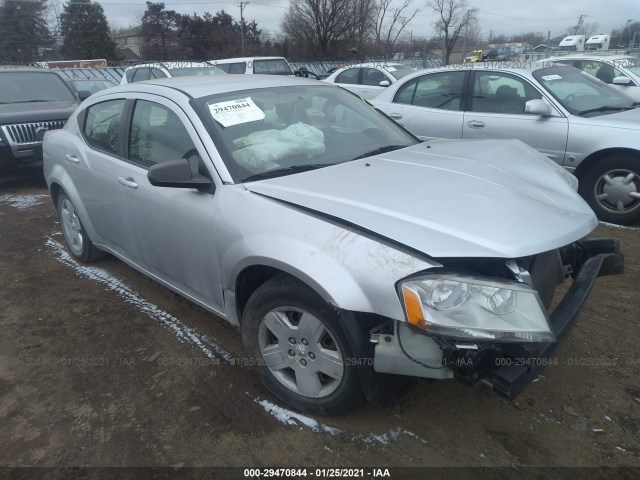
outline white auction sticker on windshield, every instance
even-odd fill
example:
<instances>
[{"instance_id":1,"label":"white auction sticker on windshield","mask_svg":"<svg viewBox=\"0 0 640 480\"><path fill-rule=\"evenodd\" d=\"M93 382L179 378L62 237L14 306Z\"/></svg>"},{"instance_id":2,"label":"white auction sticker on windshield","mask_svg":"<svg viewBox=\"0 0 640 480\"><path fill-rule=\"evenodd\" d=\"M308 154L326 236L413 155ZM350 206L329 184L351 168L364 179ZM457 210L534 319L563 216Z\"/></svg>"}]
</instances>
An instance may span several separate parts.
<instances>
[{"instance_id":1,"label":"white auction sticker on windshield","mask_svg":"<svg viewBox=\"0 0 640 480\"><path fill-rule=\"evenodd\" d=\"M246 98L217 103L209 105L210 112L215 120L225 127L261 120L265 119L265 114L253 101L250 96Z\"/></svg>"},{"instance_id":2,"label":"white auction sticker on windshield","mask_svg":"<svg viewBox=\"0 0 640 480\"><path fill-rule=\"evenodd\" d=\"M542 79L546 81L559 80L563 78L559 75L545 75L547 76L542 76Z\"/></svg>"}]
</instances>

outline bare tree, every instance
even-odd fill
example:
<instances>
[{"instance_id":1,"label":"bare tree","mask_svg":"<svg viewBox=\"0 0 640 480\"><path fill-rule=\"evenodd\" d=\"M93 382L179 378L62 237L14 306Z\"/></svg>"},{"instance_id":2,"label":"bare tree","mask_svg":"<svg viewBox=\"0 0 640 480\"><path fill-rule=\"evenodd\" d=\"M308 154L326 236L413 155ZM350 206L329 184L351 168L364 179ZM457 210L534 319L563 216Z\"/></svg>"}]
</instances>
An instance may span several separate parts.
<instances>
[{"instance_id":1,"label":"bare tree","mask_svg":"<svg viewBox=\"0 0 640 480\"><path fill-rule=\"evenodd\" d=\"M351 16L353 0L291 0L289 8L285 14L280 27L286 35L300 44L304 45L310 54L326 57L330 55L335 55L335 50L345 44L350 38L352 20Z\"/></svg>"},{"instance_id":2,"label":"bare tree","mask_svg":"<svg viewBox=\"0 0 640 480\"><path fill-rule=\"evenodd\" d=\"M419 11L418 9L410 11L411 4L411 0L403 0L403 4L398 7L392 8L391 4L394 0L378 0L375 10L375 15L376 19L375 28L376 45L380 51L384 52L385 58L389 58L400 35L408 24L410 23Z\"/></svg>"},{"instance_id":3,"label":"bare tree","mask_svg":"<svg viewBox=\"0 0 640 480\"><path fill-rule=\"evenodd\" d=\"M376 0L352 0L351 10L352 9L351 17L353 20L351 24L351 31L350 36L354 44L355 49L362 53L370 49L371 42L376 20L374 14L375 12Z\"/></svg>"},{"instance_id":4,"label":"bare tree","mask_svg":"<svg viewBox=\"0 0 640 480\"><path fill-rule=\"evenodd\" d=\"M443 36L445 55L445 64L449 64L450 55L454 47L458 41L465 28L472 20L476 18L477 9L470 7L467 0L430 0L426 3L439 17L434 23L436 30Z\"/></svg>"}]
</instances>

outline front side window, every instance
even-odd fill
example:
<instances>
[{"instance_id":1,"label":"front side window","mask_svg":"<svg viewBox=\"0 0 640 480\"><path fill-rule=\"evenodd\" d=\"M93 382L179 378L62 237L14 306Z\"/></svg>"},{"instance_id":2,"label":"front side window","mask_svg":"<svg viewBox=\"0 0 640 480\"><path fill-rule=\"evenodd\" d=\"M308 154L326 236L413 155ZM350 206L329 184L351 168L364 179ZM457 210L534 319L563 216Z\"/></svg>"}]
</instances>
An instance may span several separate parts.
<instances>
[{"instance_id":1,"label":"front side window","mask_svg":"<svg viewBox=\"0 0 640 480\"><path fill-rule=\"evenodd\" d=\"M450 110L459 110L465 74L465 71L450 71L439 73L424 75L408 82L399 89L394 98L395 103L409 104L423 107Z\"/></svg>"},{"instance_id":2,"label":"front side window","mask_svg":"<svg viewBox=\"0 0 640 480\"><path fill-rule=\"evenodd\" d=\"M381 153L415 144L418 140L387 117L356 96L344 90L325 85L302 85L284 87L255 89L221 94L194 100L194 106L211 135L228 169L235 181L247 181L263 174L288 174L300 168L318 168Z\"/></svg>"},{"instance_id":3,"label":"front side window","mask_svg":"<svg viewBox=\"0 0 640 480\"><path fill-rule=\"evenodd\" d=\"M46 71L0 72L0 103L23 103L34 102L75 101L74 95L61 78L51 72Z\"/></svg>"},{"instance_id":4,"label":"front side window","mask_svg":"<svg viewBox=\"0 0 640 480\"><path fill-rule=\"evenodd\" d=\"M525 80L510 74L502 72L488 71L476 71L473 88L473 93L471 111L477 112L517 114L524 113L524 107L527 101L534 99L542 99L541 94L530 84Z\"/></svg>"},{"instance_id":5,"label":"front side window","mask_svg":"<svg viewBox=\"0 0 640 480\"><path fill-rule=\"evenodd\" d=\"M184 125L178 116L171 109L159 104L143 100L138 100L135 105L131 124L129 144L129 159L133 162L146 167L171 160L175 160L183 158L188 159L197 154L196 148Z\"/></svg>"},{"instance_id":6,"label":"front side window","mask_svg":"<svg viewBox=\"0 0 640 480\"><path fill-rule=\"evenodd\" d=\"M294 75L290 67L287 62L283 59L268 59L266 60L257 60L253 61L253 72L256 74L264 74L287 75Z\"/></svg>"},{"instance_id":7,"label":"front side window","mask_svg":"<svg viewBox=\"0 0 640 480\"><path fill-rule=\"evenodd\" d=\"M87 108L84 115L84 126L81 125L86 141L92 146L98 149L114 154L118 154L119 150L119 140L120 122L125 102L125 99L117 99L94 104Z\"/></svg>"},{"instance_id":8,"label":"front side window","mask_svg":"<svg viewBox=\"0 0 640 480\"><path fill-rule=\"evenodd\" d=\"M364 68L363 71L362 84L372 86L380 86L380 82L387 80L391 85L391 82L384 73L379 70L372 68Z\"/></svg>"},{"instance_id":9,"label":"front side window","mask_svg":"<svg viewBox=\"0 0 640 480\"><path fill-rule=\"evenodd\" d=\"M358 84L358 78L359 68L350 68L340 73L336 78L335 83L348 84Z\"/></svg>"}]
</instances>

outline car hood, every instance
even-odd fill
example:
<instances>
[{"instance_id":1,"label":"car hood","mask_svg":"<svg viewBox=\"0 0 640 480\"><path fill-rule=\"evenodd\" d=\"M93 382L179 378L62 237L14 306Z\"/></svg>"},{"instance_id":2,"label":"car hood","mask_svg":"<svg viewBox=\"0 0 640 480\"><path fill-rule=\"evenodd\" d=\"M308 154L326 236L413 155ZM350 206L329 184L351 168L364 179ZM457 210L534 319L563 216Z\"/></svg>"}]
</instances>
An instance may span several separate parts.
<instances>
[{"instance_id":1,"label":"car hood","mask_svg":"<svg viewBox=\"0 0 640 480\"><path fill-rule=\"evenodd\" d=\"M78 106L79 102L75 101L53 101L51 102L33 102L6 104L0 104L0 124L5 124L9 123L14 124L19 123L49 121L50 120L66 120Z\"/></svg>"},{"instance_id":2,"label":"car hood","mask_svg":"<svg viewBox=\"0 0 640 480\"><path fill-rule=\"evenodd\" d=\"M444 140L420 144L392 152L334 166L287 176L247 183L245 187L252 192L311 210L358 227L434 257L492 257L515 258L534 254L557 248L579 239L591 232L597 224L595 216L589 207L567 183L568 173L520 141L474 140Z\"/></svg>"}]
</instances>

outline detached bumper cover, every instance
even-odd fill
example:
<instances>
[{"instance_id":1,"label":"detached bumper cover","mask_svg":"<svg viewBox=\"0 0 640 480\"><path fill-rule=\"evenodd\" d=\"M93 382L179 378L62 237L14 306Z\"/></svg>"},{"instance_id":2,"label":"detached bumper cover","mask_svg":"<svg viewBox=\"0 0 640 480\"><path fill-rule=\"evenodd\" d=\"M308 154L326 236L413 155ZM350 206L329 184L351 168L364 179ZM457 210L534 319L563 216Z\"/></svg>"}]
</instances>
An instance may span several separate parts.
<instances>
[{"instance_id":1,"label":"detached bumper cover","mask_svg":"<svg viewBox=\"0 0 640 480\"><path fill-rule=\"evenodd\" d=\"M557 342L539 344L538 352L532 359L529 365L502 365L492 372L493 388L498 395L511 399L515 397L527 387L536 378L547 363L539 360L552 358L556 350L567 336L578 316L598 276L623 274L624 262L623 256L619 252L619 240L606 238L581 241L581 251L584 261L572 285L558 306L550 316L551 327L557 338Z\"/></svg>"}]
</instances>

